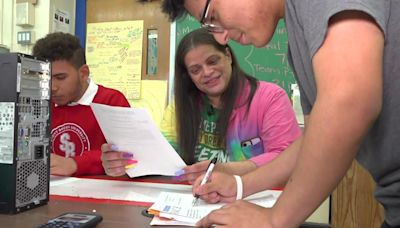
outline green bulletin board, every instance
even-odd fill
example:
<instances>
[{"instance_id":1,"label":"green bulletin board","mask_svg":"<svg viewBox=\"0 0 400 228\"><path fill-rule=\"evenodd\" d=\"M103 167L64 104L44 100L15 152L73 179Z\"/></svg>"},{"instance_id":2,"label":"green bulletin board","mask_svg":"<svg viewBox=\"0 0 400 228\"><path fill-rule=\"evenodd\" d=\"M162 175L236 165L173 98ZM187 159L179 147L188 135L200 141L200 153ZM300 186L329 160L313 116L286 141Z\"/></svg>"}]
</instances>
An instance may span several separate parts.
<instances>
[{"instance_id":1,"label":"green bulletin board","mask_svg":"<svg viewBox=\"0 0 400 228\"><path fill-rule=\"evenodd\" d=\"M291 96L290 85L295 82L295 80L287 59L287 32L282 19L278 25L274 35L269 44L261 48L256 48L253 46L243 46L231 40L230 44L242 69L250 75L254 76L260 80L276 83L286 90L286 92ZM199 28L200 24L192 17L188 15L188 16L176 22L176 40L178 44L184 35L195 29Z\"/></svg>"}]
</instances>

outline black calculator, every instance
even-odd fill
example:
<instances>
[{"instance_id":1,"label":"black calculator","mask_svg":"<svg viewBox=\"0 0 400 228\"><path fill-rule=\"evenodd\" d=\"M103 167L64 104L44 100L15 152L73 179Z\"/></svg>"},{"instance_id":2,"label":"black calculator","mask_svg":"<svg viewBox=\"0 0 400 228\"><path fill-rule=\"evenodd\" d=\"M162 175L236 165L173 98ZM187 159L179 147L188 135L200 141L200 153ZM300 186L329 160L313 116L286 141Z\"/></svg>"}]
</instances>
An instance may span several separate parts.
<instances>
[{"instance_id":1,"label":"black calculator","mask_svg":"<svg viewBox=\"0 0 400 228\"><path fill-rule=\"evenodd\" d=\"M69 212L60 215L55 218L50 220L46 223L39 226L37 227L40 228L90 228L94 227L99 223L102 221L102 216L98 214L94 213L73 212Z\"/></svg>"}]
</instances>

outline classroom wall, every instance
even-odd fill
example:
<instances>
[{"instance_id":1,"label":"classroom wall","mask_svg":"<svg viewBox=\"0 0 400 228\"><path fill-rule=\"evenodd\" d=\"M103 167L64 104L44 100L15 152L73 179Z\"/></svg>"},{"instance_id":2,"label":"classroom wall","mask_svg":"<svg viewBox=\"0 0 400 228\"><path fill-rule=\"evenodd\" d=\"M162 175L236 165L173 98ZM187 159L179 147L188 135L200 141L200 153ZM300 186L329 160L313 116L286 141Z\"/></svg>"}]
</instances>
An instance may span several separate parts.
<instances>
[{"instance_id":1,"label":"classroom wall","mask_svg":"<svg viewBox=\"0 0 400 228\"><path fill-rule=\"evenodd\" d=\"M122 27L118 24L124 21L132 21L143 20L142 54L140 73L141 80L137 82L137 76L140 72L135 70L135 78L130 76L133 71L129 70L127 75L124 68L120 67L120 73L111 67L106 65L113 63L107 60L107 64L97 65L91 63L90 53L87 52L87 59L93 80L97 83L117 89L124 93L133 107L144 108L150 111L153 119L158 126L160 125L167 102L168 95L168 86L171 85L169 75L171 74L170 47L170 23L165 15L160 11L160 1L150 1L143 4L136 1L128 0L87 0L86 4L87 12L86 21L87 25L86 50L90 49L92 54L96 51L112 50L116 50L125 45L125 37L119 37L122 35L113 33L113 37L109 36L103 29L99 30L95 39L93 39L93 28L101 25L96 23L106 23L107 31L110 31L113 23L117 27ZM158 55L157 70L157 74L147 74L147 56L148 30L153 29L158 31L157 48ZM124 83L124 84L113 82L113 75L122 74L126 75L123 80L132 79L130 83ZM102 58L111 60L120 53L111 51L101 55ZM138 91L139 87L141 91L134 96L128 96L133 91ZM111 44L99 47L97 43ZM112 70L112 75L110 71L98 70L104 68ZM109 38L114 39L114 43L107 42ZM100 56L96 52L95 56ZM78 11L80 6L78 3Z\"/></svg>"},{"instance_id":2,"label":"classroom wall","mask_svg":"<svg viewBox=\"0 0 400 228\"><path fill-rule=\"evenodd\" d=\"M34 26L16 26L16 6L17 4L15 0L0 0L0 45L10 49L11 52L22 52L20 53L30 54L35 41L43 37L47 34L54 31L53 20L53 16L56 9L60 9L69 13L71 19L69 32L74 34L75 26L75 1L71 0L37 0L37 3L33 5L34 7ZM26 45L17 44L17 33L20 31L32 31L34 34L34 38L32 44Z\"/></svg>"},{"instance_id":3,"label":"classroom wall","mask_svg":"<svg viewBox=\"0 0 400 228\"><path fill-rule=\"evenodd\" d=\"M68 13L70 18L69 31L64 31L62 32L67 32L72 34L76 33L75 32L76 4L76 0L47 0L45 1L50 1L50 5L49 10L50 10L49 21L50 19L49 31L52 32L56 31L56 28L54 28L53 17L54 13L57 9Z\"/></svg>"},{"instance_id":4,"label":"classroom wall","mask_svg":"<svg viewBox=\"0 0 400 228\"><path fill-rule=\"evenodd\" d=\"M14 1L6 0L0 0L0 44L5 47L9 49L10 49L11 45L11 37L13 25L13 21L12 19L14 14L12 8L13 10Z\"/></svg>"}]
</instances>

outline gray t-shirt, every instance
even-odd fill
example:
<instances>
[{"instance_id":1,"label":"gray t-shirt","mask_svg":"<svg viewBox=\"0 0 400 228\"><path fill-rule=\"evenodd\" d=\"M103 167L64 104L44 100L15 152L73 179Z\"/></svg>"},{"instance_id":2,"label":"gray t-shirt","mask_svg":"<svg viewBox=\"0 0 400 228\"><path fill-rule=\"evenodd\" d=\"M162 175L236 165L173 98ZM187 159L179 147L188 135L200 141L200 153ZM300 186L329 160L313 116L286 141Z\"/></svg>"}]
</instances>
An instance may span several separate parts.
<instances>
[{"instance_id":1,"label":"gray t-shirt","mask_svg":"<svg viewBox=\"0 0 400 228\"><path fill-rule=\"evenodd\" d=\"M285 19L288 33L289 49L288 57L301 90L302 104L304 113L309 115L316 98L316 87L312 63L312 58L322 44L325 38L329 19L334 15L345 10L358 10L366 13L373 17L385 35L383 85L383 104L381 114L366 136L357 155L357 159L372 175L377 184L375 195L377 199L385 208L385 219L391 226L400 226L400 0L310 0L286 0L286 12Z\"/></svg>"}]
</instances>

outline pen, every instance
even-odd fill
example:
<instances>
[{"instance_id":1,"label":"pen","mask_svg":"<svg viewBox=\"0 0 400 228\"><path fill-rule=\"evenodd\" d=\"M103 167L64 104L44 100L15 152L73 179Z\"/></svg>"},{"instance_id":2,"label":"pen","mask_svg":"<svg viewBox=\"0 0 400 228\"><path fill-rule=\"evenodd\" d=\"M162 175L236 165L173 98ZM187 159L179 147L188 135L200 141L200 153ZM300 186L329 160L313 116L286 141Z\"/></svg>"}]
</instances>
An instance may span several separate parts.
<instances>
[{"instance_id":1,"label":"pen","mask_svg":"<svg viewBox=\"0 0 400 228\"><path fill-rule=\"evenodd\" d=\"M210 162L206 171L206 173L203 178L200 184L200 186L201 186L208 182L209 178L210 177L213 170L217 161L217 157L214 157ZM196 205L199 198L199 195L196 194L194 199L192 203L193 206Z\"/></svg>"}]
</instances>

